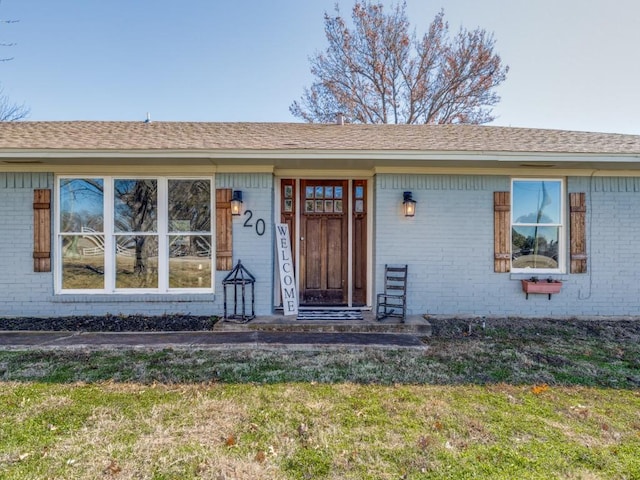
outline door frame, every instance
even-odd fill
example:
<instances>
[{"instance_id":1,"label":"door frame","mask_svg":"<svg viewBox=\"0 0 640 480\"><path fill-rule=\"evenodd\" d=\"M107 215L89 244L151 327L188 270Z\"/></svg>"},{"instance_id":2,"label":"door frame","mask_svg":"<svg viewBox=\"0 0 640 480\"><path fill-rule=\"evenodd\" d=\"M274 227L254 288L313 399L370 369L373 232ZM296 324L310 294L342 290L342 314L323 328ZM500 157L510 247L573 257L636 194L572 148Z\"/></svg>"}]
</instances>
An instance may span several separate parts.
<instances>
[{"instance_id":1,"label":"door frame","mask_svg":"<svg viewBox=\"0 0 640 480\"><path fill-rule=\"evenodd\" d=\"M294 232L291 232L295 266L295 279L297 286L297 291L300 292L300 229L301 201L300 188L301 180L347 180L347 188L346 196L349 219L347 229L348 234L347 275L348 280L347 295L347 307L335 307L339 308L350 308L369 311L372 307L373 265L373 233L374 177L370 172L364 173L357 172L347 175L329 175L325 172L307 172L303 175L298 172L279 172L274 178L274 217L277 223L281 223L282 185L282 180L293 180L295 193L294 197L295 225ZM366 180L366 234L367 238L366 247L366 296L364 306L353 306L353 299L353 240L354 234L353 207L353 186L355 180ZM281 295L279 284L278 272L274 268L274 293L273 298L274 308L281 308Z\"/></svg>"},{"instance_id":2,"label":"door frame","mask_svg":"<svg viewBox=\"0 0 640 480\"><path fill-rule=\"evenodd\" d=\"M350 181L345 179L311 179L301 178L298 193L300 209L298 217L300 228L299 271L299 300L301 305L322 307L329 306L348 306L349 296L349 223L351 215L345 198L349 193ZM327 190L331 191L330 203L331 207L330 212L326 211L327 199ZM334 204L340 202L341 207L336 211ZM338 199L333 194L339 190L341 192ZM307 213L308 203L311 203L311 212ZM307 190L312 190L311 197L307 197ZM322 191L320 197L315 196L318 190ZM317 284L311 287L309 281ZM318 202L322 207L318 212ZM330 250L330 244L334 244L334 248Z\"/></svg>"}]
</instances>

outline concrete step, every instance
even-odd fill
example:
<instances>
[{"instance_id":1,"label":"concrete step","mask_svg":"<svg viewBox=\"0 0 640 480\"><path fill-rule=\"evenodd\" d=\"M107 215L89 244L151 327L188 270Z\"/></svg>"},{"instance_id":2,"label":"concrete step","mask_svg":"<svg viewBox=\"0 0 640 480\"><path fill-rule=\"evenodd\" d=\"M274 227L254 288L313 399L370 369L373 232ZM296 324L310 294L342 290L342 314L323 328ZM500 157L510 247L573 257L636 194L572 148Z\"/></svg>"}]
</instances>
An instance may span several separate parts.
<instances>
[{"instance_id":1,"label":"concrete step","mask_svg":"<svg viewBox=\"0 0 640 480\"><path fill-rule=\"evenodd\" d=\"M404 324L395 318L384 319L380 321L375 320L373 315L369 314L362 320L351 320L347 321L329 320L298 321L295 317L275 316L260 316L246 323L238 323L221 320L215 325L214 330L223 331L307 332L330 333L387 333L416 335L422 337L429 337L432 333L431 324L421 316L408 316Z\"/></svg>"}]
</instances>

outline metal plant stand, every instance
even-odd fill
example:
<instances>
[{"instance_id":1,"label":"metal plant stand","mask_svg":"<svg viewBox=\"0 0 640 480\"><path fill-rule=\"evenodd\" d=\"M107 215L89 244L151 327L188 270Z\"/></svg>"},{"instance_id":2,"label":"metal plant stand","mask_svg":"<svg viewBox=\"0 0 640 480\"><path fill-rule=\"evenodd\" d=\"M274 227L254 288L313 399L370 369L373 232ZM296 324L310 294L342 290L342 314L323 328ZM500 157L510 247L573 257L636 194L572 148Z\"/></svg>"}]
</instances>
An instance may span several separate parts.
<instances>
[{"instance_id":1,"label":"metal plant stand","mask_svg":"<svg viewBox=\"0 0 640 480\"><path fill-rule=\"evenodd\" d=\"M239 323L245 323L254 318L255 318L255 278L241 263L239 259L237 264L222 281L224 292L224 320ZM233 286L233 314L228 314L227 305L227 286ZM246 286L251 285L251 314L246 313ZM238 312L239 308L238 302L239 292L241 296L241 313Z\"/></svg>"}]
</instances>

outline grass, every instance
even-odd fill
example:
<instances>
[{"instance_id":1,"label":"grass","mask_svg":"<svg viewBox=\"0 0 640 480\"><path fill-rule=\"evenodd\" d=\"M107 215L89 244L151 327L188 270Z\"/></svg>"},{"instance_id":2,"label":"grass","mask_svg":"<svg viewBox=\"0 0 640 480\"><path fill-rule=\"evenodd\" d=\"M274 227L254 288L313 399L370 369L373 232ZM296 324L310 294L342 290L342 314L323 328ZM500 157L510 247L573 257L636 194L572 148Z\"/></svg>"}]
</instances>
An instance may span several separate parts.
<instances>
[{"instance_id":1,"label":"grass","mask_svg":"<svg viewBox=\"0 0 640 480\"><path fill-rule=\"evenodd\" d=\"M0 351L0 478L121 479L238 479L497 479L640 479L640 350L635 323L618 327L535 324L512 326L507 322L480 329L475 325L439 325L427 351L354 350L308 351L257 350L191 351L184 350Z\"/></svg>"},{"instance_id":2,"label":"grass","mask_svg":"<svg viewBox=\"0 0 640 480\"><path fill-rule=\"evenodd\" d=\"M3 413L0 419L0 473L4 479L45 478L85 479L112 476L119 478L296 478L637 478L640 474L640 399L637 392L584 387L551 387L535 394L531 387L500 384L489 386L395 386L307 383L267 384L214 384L146 385L126 383L71 384L13 383L2 384L0 399Z\"/></svg>"}]
</instances>

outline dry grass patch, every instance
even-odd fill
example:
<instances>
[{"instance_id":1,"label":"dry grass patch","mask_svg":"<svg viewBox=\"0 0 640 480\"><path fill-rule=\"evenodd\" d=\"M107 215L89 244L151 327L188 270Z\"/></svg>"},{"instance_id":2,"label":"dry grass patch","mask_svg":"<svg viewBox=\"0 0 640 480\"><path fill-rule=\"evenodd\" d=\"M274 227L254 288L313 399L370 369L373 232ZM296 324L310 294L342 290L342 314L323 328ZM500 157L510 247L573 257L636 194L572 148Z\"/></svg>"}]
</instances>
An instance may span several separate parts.
<instances>
[{"instance_id":1,"label":"dry grass patch","mask_svg":"<svg viewBox=\"0 0 640 480\"><path fill-rule=\"evenodd\" d=\"M0 476L3 480L59 478L187 479L454 479L640 478L640 328L632 323L601 325L576 322L520 322L489 325L485 331L468 333L468 324L442 321L428 351L335 350L321 352L261 350L223 351L21 351L0 352L0 459Z\"/></svg>"},{"instance_id":2,"label":"dry grass patch","mask_svg":"<svg viewBox=\"0 0 640 480\"><path fill-rule=\"evenodd\" d=\"M165 478L344 479L415 478L578 478L587 475L604 478L632 478L640 474L637 452L640 448L640 392L585 388L555 387L535 391L531 386L444 386L295 383L265 385L247 384L199 384L145 385L112 382L101 384L49 385L0 383L0 432L8 432L20 425L21 435L0 438L0 475L3 479L44 478L86 479L101 478Z\"/></svg>"}]
</instances>

